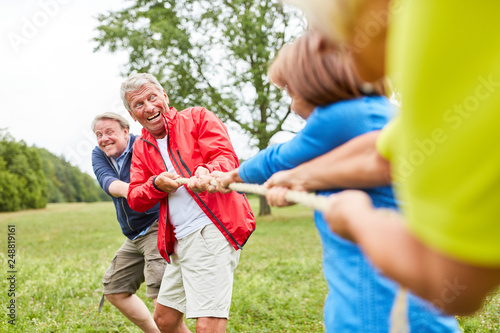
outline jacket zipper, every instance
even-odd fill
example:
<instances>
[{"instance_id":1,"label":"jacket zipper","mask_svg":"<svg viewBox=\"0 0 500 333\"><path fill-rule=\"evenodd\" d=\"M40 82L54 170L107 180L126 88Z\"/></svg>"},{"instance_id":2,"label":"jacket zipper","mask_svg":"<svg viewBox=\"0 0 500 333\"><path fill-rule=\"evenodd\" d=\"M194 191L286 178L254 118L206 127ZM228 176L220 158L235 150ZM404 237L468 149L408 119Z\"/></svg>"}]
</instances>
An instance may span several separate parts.
<instances>
[{"instance_id":1,"label":"jacket zipper","mask_svg":"<svg viewBox=\"0 0 500 333\"><path fill-rule=\"evenodd\" d=\"M226 232L231 238L240 250L242 247L236 240L233 236L227 229L219 220L209 208L199 196L197 193L193 192L193 193L203 205L211 215L217 222ZM182 177L186 178L172 152L169 142L169 130L168 121L167 123L167 146L169 150L170 156L171 156L180 172ZM181 163L189 175L190 176L191 176L191 172L184 161L183 161L181 156L179 150L176 150L178 156Z\"/></svg>"},{"instance_id":2,"label":"jacket zipper","mask_svg":"<svg viewBox=\"0 0 500 333\"><path fill-rule=\"evenodd\" d=\"M178 149L176 151L180 161L184 168L188 173L191 178L192 174L191 172L184 161L183 160Z\"/></svg>"}]
</instances>

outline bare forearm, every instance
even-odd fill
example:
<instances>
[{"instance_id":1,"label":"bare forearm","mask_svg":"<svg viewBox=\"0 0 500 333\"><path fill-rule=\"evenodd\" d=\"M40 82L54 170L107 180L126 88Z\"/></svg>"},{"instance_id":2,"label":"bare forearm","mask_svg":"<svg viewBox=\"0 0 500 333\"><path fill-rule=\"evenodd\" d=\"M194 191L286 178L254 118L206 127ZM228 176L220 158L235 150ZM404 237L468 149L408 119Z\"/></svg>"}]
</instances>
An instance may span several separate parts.
<instances>
[{"instance_id":1,"label":"bare forearm","mask_svg":"<svg viewBox=\"0 0 500 333\"><path fill-rule=\"evenodd\" d=\"M390 184L391 180L390 175L390 166L389 162L380 156L376 148L376 140L380 131L374 131L355 138L341 146L315 159L305 163L297 167L291 171L290 178L305 189L309 191L336 188L368 188L386 185Z\"/></svg>"},{"instance_id":2,"label":"bare forearm","mask_svg":"<svg viewBox=\"0 0 500 333\"><path fill-rule=\"evenodd\" d=\"M403 218L396 214L388 214L378 211L364 217L357 222L351 224L354 237L368 257L389 277L407 287L415 293L451 314L468 314L478 309L481 305L484 298L500 281L500 269L474 266L454 260L435 251L424 245L405 229Z\"/></svg>"},{"instance_id":3,"label":"bare forearm","mask_svg":"<svg viewBox=\"0 0 500 333\"><path fill-rule=\"evenodd\" d=\"M120 180L114 180L109 186L108 190L110 194L114 197L122 197L127 198L129 183L124 182Z\"/></svg>"},{"instance_id":4,"label":"bare forearm","mask_svg":"<svg viewBox=\"0 0 500 333\"><path fill-rule=\"evenodd\" d=\"M423 247L418 243L407 233L404 227L404 222L402 217L396 213L389 213L373 209L369 211L358 210L355 216L354 213L347 217L350 230L349 232L355 242L359 244L363 251L372 261L377 266L388 276L417 292L421 289L419 282L429 271L430 267L424 265L425 261L422 254Z\"/></svg>"}]
</instances>

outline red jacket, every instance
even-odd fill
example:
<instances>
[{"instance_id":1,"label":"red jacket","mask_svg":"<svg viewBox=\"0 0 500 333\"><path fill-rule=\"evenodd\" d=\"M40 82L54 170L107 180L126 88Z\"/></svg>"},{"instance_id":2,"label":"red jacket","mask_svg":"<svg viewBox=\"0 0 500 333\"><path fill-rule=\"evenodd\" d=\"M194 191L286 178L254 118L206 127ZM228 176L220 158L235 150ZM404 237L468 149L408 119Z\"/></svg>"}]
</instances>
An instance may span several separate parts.
<instances>
[{"instance_id":1,"label":"red jacket","mask_svg":"<svg viewBox=\"0 0 500 333\"><path fill-rule=\"evenodd\" d=\"M178 112L172 107L164 117L167 134L168 153L171 161L176 171L181 177L188 178L193 175L200 165L211 171L229 171L238 167L239 163L229 138L226 127L213 113L202 107L195 107ZM159 174L167 170L156 142L150 133L143 129L141 137L135 141L131 166L131 180L127 200L131 208L136 211L142 212L152 207L160 200L160 208L158 238L158 247L161 254L167 261L174 250L175 235L173 226L168 220L168 194L158 190L154 187L152 181ZM255 228L255 219L245 195L235 192L226 194L205 192L195 193L186 189L204 212L212 221L235 249L241 249Z\"/></svg>"}]
</instances>

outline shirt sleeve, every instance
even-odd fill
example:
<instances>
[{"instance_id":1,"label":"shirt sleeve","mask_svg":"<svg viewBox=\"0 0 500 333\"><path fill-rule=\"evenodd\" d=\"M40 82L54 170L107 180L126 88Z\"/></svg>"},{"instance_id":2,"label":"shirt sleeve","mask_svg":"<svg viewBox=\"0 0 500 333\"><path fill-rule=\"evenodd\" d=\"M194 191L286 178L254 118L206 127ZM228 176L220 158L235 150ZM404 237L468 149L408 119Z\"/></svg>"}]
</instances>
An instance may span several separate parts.
<instances>
[{"instance_id":1,"label":"shirt sleeve","mask_svg":"<svg viewBox=\"0 0 500 333\"><path fill-rule=\"evenodd\" d=\"M107 194L111 196L109 189L109 185L114 181L119 179L116 174L113 168L107 160L103 152L96 146L92 152L92 162L93 170L98 182L101 187Z\"/></svg>"},{"instance_id":2,"label":"shirt sleeve","mask_svg":"<svg viewBox=\"0 0 500 333\"><path fill-rule=\"evenodd\" d=\"M240 166L239 174L243 181L250 183L263 183L276 172L293 168L316 157L326 153L359 135L375 129L379 129L386 121L385 115L375 113L360 100L336 103L324 108L316 108L307 120L305 127L291 140L285 143L271 146L261 151L251 159L246 161Z\"/></svg>"},{"instance_id":3,"label":"shirt sleeve","mask_svg":"<svg viewBox=\"0 0 500 333\"><path fill-rule=\"evenodd\" d=\"M399 116L387 124L382 130L378 138L376 143L376 147L381 156L385 158L386 160L391 161L393 160L396 153L396 148L395 146L399 138L400 140L401 138L398 133L400 126Z\"/></svg>"},{"instance_id":4,"label":"shirt sleeve","mask_svg":"<svg viewBox=\"0 0 500 333\"><path fill-rule=\"evenodd\" d=\"M197 113L194 116L198 118L197 122L198 126L198 143L200 152L203 157L203 162L195 166L192 173L196 172L196 169L201 166L206 168L211 172L216 170L226 172L234 169L239 166L238 158L233 147L226 127L216 115L204 108L192 111Z\"/></svg>"}]
</instances>

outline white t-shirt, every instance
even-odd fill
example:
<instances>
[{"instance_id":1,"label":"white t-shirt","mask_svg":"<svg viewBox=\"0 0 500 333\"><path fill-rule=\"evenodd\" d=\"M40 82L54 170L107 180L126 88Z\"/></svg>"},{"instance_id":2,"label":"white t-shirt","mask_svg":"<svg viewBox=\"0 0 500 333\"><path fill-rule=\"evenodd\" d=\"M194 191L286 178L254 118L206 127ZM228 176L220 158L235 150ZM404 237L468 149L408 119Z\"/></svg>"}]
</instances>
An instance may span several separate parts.
<instances>
[{"instance_id":1,"label":"white t-shirt","mask_svg":"<svg viewBox=\"0 0 500 333\"><path fill-rule=\"evenodd\" d=\"M206 215L187 191L185 186L180 186L176 192L168 195L168 204L170 221L174 227L174 231L177 239L181 239L200 229L206 225L213 223ZM167 167L167 171L173 173L177 174L169 157L166 138L161 139L156 139L159 148L163 159Z\"/></svg>"}]
</instances>

